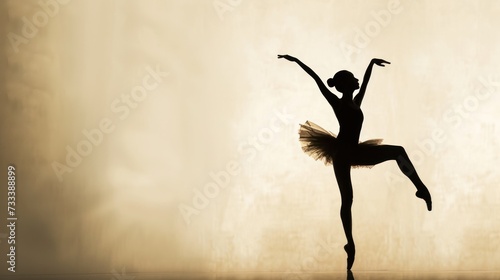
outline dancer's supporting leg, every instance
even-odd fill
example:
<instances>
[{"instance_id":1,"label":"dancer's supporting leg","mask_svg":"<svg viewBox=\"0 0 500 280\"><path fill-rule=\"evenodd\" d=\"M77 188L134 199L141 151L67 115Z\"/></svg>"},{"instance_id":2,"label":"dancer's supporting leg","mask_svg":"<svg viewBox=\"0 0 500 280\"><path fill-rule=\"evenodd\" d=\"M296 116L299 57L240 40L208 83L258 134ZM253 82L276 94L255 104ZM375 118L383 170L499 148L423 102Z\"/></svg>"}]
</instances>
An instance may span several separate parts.
<instances>
[{"instance_id":1,"label":"dancer's supporting leg","mask_svg":"<svg viewBox=\"0 0 500 280\"><path fill-rule=\"evenodd\" d=\"M343 247L348 255L347 262L347 269L350 270L354 262L355 254L355 246L352 234L352 218L351 209L353 201L353 191L350 173L351 166L343 162L336 161L334 164L334 170L340 191L341 195L341 205L340 214L346 238L348 243Z\"/></svg>"}]
</instances>

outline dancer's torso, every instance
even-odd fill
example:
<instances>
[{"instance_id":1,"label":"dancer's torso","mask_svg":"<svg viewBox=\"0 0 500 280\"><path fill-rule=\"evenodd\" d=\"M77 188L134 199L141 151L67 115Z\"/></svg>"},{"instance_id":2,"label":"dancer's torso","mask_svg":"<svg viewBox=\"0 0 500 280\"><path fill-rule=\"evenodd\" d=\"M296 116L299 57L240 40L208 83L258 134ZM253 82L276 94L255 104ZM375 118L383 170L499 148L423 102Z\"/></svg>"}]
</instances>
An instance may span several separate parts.
<instances>
[{"instance_id":1,"label":"dancer's torso","mask_svg":"<svg viewBox=\"0 0 500 280\"><path fill-rule=\"evenodd\" d=\"M339 144L353 145L357 145L359 141L360 133L364 117L362 112L359 106L352 101L345 101L341 100L340 104L333 108L337 118L340 126L340 130L337 139L339 140Z\"/></svg>"}]
</instances>

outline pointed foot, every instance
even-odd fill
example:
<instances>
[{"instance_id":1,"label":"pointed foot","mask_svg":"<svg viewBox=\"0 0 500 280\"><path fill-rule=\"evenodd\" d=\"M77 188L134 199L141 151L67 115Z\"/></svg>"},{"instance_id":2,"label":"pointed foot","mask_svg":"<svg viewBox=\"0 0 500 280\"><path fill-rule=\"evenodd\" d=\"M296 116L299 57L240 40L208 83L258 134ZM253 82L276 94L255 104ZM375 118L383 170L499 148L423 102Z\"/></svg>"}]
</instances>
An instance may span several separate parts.
<instances>
[{"instance_id":1,"label":"pointed foot","mask_svg":"<svg viewBox=\"0 0 500 280\"><path fill-rule=\"evenodd\" d=\"M423 199L426 203L428 211L431 211L432 209L432 203L431 196L428 190L426 189L422 189L418 191L417 191L415 195L419 198Z\"/></svg>"},{"instance_id":2,"label":"pointed foot","mask_svg":"<svg viewBox=\"0 0 500 280\"><path fill-rule=\"evenodd\" d=\"M344 249L346 252L348 256L347 259L347 270L350 271L353 265L355 258L355 250L354 246L350 245L351 244L346 244L344 247Z\"/></svg>"}]
</instances>

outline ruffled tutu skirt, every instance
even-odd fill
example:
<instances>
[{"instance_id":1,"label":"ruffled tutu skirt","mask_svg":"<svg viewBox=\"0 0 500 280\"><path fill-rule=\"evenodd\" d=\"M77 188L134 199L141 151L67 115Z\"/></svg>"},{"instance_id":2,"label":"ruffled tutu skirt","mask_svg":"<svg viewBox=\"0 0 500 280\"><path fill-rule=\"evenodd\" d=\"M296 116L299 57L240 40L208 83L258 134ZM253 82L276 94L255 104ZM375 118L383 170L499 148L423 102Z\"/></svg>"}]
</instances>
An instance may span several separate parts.
<instances>
[{"instance_id":1,"label":"ruffled tutu skirt","mask_svg":"<svg viewBox=\"0 0 500 280\"><path fill-rule=\"evenodd\" d=\"M345 148L340 146L336 135L333 133L324 129L318 125L310 121L306 121L305 124L300 124L299 133L299 139L303 151L314 159L323 161L325 165L332 165L339 150ZM382 139L373 139L358 143L358 147L374 146L379 145L382 141ZM372 166L358 165L352 165L352 167L370 167Z\"/></svg>"}]
</instances>

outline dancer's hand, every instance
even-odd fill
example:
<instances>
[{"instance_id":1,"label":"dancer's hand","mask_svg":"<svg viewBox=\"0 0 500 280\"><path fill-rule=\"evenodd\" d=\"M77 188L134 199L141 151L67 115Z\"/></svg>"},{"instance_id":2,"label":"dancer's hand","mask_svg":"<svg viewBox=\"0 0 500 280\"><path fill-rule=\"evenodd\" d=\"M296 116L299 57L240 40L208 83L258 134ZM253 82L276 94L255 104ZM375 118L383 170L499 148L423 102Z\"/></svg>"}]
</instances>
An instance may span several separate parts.
<instances>
[{"instance_id":1,"label":"dancer's hand","mask_svg":"<svg viewBox=\"0 0 500 280\"><path fill-rule=\"evenodd\" d=\"M294 57L289 55L278 55L277 57L279 58L277 59L284 58L288 60L293 62L297 61L297 58Z\"/></svg>"},{"instance_id":2,"label":"dancer's hand","mask_svg":"<svg viewBox=\"0 0 500 280\"><path fill-rule=\"evenodd\" d=\"M372 63L373 63L379 66L384 67L385 67L384 63L386 64L390 64L390 62L386 61L386 60L374 58L373 60L372 58Z\"/></svg>"}]
</instances>

